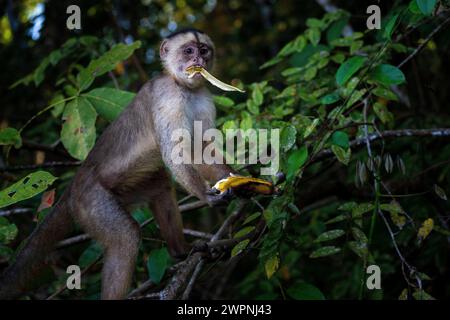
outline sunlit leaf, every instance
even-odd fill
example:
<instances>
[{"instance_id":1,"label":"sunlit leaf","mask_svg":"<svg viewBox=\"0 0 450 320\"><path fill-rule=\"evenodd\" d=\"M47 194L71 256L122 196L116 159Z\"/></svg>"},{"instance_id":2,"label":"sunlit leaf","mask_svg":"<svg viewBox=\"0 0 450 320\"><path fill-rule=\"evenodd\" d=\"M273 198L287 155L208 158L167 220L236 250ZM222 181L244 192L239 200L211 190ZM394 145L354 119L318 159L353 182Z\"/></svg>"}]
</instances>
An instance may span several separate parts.
<instances>
[{"instance_id":1,"label":"sunlit leaf","mask_svg":"<svg viewBox=\"0 0 450 320\"><path fill-rule=\"evenodd\" d=\"M270 279L277 270L278 270L279 266L279 259L278 255L275 255L271 257L265 262L265 269L267 278Z\"/></svg>"},{"instance_id":2,"label":"sunlit leaf","mask_svg":"<svg viewBox=\"0 0 450 320\"><path fill-rule=\"evenodd\" d=\"M96 137L96 130L95 125L97 113L91 102L84 97L79 97L67 103L63 116L64 121L61 132L61 140L64 146L73 157L80 160L84 160L94 145Z\"/></svg>"},{"instance_id":3,"label":"sunlit leaf","mask_svg":"<svg viewBox=\"0 0 450 320\"><path fill-rule=\"evenodd\" d=\"M241 253L247 247L250 242L250 240L249 239L245 239L234 246L231 252L231 257L233 257Z\"/></svg>"},{"instance_id":4,"label":"sunlit leaf","mask_svg":"<svg viewBox=\"0 0 450 320\"><path fill-rule=\"evenodd\" d=\"M43 171L38 171L28 175L22 179L10 186L0 192L0 208L5 207L18 202L24 200L31 198L47 189L57 178L47 172Z\"/></svg>"}]
</instances>

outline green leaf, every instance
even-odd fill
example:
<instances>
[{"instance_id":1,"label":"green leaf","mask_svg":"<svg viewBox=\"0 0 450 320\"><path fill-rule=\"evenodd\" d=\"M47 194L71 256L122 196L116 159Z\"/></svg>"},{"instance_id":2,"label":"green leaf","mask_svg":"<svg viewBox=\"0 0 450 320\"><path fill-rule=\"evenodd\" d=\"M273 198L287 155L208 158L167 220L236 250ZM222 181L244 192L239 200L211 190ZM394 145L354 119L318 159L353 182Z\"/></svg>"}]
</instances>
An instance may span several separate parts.
<instances>
[{"instance_id":1,"label":"green leaf","mask_svg":"<svg viewBox=\"0 0 450 320\"><path fill-rule=\"evenodd\" d=\"M253 226L248 226L241 229L236 233L234 234L233 238L238 238L246 236L248 234L254 230L256 228Z\"/></svg>"},{"instance_id":2,"label":"green leaf","mask_svg":"<svg viewBox=\"0 0 450 320\"><path fill-rule=\"evenodd\" d=\"M243 225L247 224L253 221L259 217L261 216L261 212L257 212L253 214L246 218L244 222L243 221Z\"/></svg>"},{"instance_id":3,"label":"green leaf","mask_svg":"<svg viewBox=\"0 0 450 320\"><path fill-rule=\"evenodd\" d=\"M319 29L317 28L310 28L305 31L305 35L309 41L310 41L313 46L317 46L319 44L321 37L321 33Z\"/></svg>"},{"instance_id":4,"label":"green leaf","mask_svg":"<svg viewBox=\"0 0 450 320\"><path fill-rule=\"evenodd\" d=\"M18 202L24 200L31 198L47 189L57 178L47 172L43 171L38 171L28 175L22 179L10 186L0 192L0 208L5 207Z\"/></svg>"},{"instance_id":5,"label":"green leaf","mask_svg":"<svg viewBox=\"0 0 450 320\"><path fill-rule=\"evenodd\" d=\"M349 59L341 65L337 71L336 76L336 80L337 84L341 86L345 84L364 64L367 59L367 58L359 56L356 56Z\"/></svg>"},{"instance_id":6,"label":"green leaf","mask_svg":"<svg viewBox=\"0 0 450 320\"><path fill-rule=\"evenodd\" d=\"M247 108L252 114L257 115L260 113L259 106L253 101L255 100L248 99L246 103Z\"/></svg>"},{"instance_id":7,"label":"green leaf","mask_svg":"<svg viewBox=\"0 0 450 320\"><path fill-rule=\"evenodd\" d=\"M307 138L313 131L314 133L315 128L316 128L320 121L320 119L319 118L315 118L311 123L305 130L303 134L303 138Z\"/></svg>"},{"instance_id":8,"label":"green leaf","mask_svg":"<svg viewBox=\"0 0 450 320\"><path fill-rule=\"evenodd\" d=\"M326 105L332 104L340 100L340 97L338 93L331 93L321 98L320 103Z\"/></svg>"},{"instance_id":9,"label":"green leaf","mask_svg":"<svg viewBox=\"0 0 450 320\"><path fill-rule=\"evenodd\" d=\"M16 149L17 148L20 148L22 144L22 140L19 131L13 128L5 128L0 130L0 145L14 145Z\"/></svg>"},{"instance_id":10,"label":"green leaf","mask_svg":"<svg viewBox=\"0 0 450 320\"><path fill-rule=\"evenodd\" d=\"M366 258L368 254L368 250L367 245L366 243L362 243L357 241L349 241L347 244L352 251L361 258L364 259Z\"/></svg>"},{"instance_id":11,"label":"green leaf","mask_svg":"<svg viewBox=\"0 0 450 320\"><path fill-rule=\"evenodd\" d=\"M371 74L371 78L376 81L385 85L397 85L405 82L405 77L402 71L398 68L394 66L387 64L382 64L377 66L372 70Z\"/></svg>"},{"instance_id":12,"label":"green leaf","mask_svg":"<svg viewBox=\"0 0 450 320\"><path fill-rule=\"evenodd\" d=\"M297 300L325 300L325 297L321 291L316 287L310 284L306 283L298 283L288 288L287 292L290 297Z\"/></svg>"},{"instance_id":13,"label":"green leaf","mask_svg":"<svg viewBox=\"0 0 450 320\"><path fill-rule=\"evenodd\" d=\"M446 201L447 199L447 197L445 191L440 187L436 184L434 184L434 190L437 196L438 195L441 199Z\"/></svg>"},{"instance_id":14,"label":"green leaf","mask_svg":"<svg viewBox=\"0 0 450 320\"><path fill-rule=\"evenodd\" d=\"M415 300L437 300L429 294L423 290L416 289L414 293L412 294Z\"/></svg>"},{"instance_id":15,"label":"green leaf","mask_svg":"<svg viewBox=\"0 0 450 320\"><path fill-rule=\"evenodd\" d=\"M96 261L102 255L103 251L103 250L99 243L95 242L93 242L80 256L78 260L78 265L79 263L80 268L85 268L87 267Z\"/></svg>"},{"instance_id":16,"label":"green leaf","mask_svg":"<svg viewBox=\"0 0 450 320\"><path fill-rule=\"evenodd\" d=\"M328 256L336 254L340 252L341 250L342 249L334 246L326 246L321 248L320 248L311 253L309 257L312 258L316 258Z\"/></svg>"},{"instance_id":17,"label":"green leaf","mask_svg":"<svg viewBox=\"0 0 450 320\"><path fill-rule=\"evenodd\" d=\"M334 229L336 230L331 230L323 233L318 236L314 241L315 242L322 242L326 241L333 240L342 236L345 234L345 231L340 229Z\"/></svg>"},{"instance_id":18,"label":"green leaf","mask_svg":"<svg viewBox=\"0 0 450 320\"><path fill-rule=\"evenodd\" d=\"M297 131L295 127L291 125L288 125L283 128L281 132L280 143L281 141L281 147L284 152L285 152L291 149L294 145L296 141L296 139Z\"/></svg>"},{"instance_id":19,"label":"green leaf","mask_svg":"<svg viewBox=\"0 0 450 320\"><path fill-rule=\"evenodd\" d=\"M393 29L395 25L399 15L398 14L394 14L396 15L391 16L389 20L386 24L385 29L384 27L383 37L390 40L392 35Z\"/></svg>"},{"instance_id":20,"label":"green leaf","mask_svg":"<svg viewBox=\"0 0 450 320\"><path fill-rule=\"evenodd\" d=\"M163 247L164 248L152 250L149 255L147 263L147 267L148 273L150 278L154 283L159 284L165 273L169 265L170 257L167 248Z\"/></svg>"},{"instance_id":21,"label":"green leaf","mask_svg":"<svg viewBox=\"0 0 450 320\"><path fill-rule=\"evenodd\" d=\"M115 120L118 116L131 102L134 98L135 94L130 92L112 88L96 88L89 92L82 94L83 97L87 98L92 105L100 116L105 119L109 121Z\"/></svg>"},{"instance_id":22,"label":"green leaf","mask_svg":"<svg viewBox=\"0 0 450 320\"><path fill-rule=\"evenodd\" d=\"M47 67L50 63L50 59L47 55L47 57L43 59L41 63L35 70L33 75L33 79L36 87L44 80L45 72L45 71Z\"/></svg>"},{"instance_id":23,"label":"green leaf","mask_svg":"<svg viewBox=\"0 0 450 320\"><path fill-rule=\"evenodd\" d=\"M234 101L231 99L225 96L220 96L216 95L212 97L215 104L226 108L230 108L230 107L234 106Z\"/></svg>"},{"instance_id":24,"label":"green leaf","mask_svg":"<svg viewBox=\"0 0 450 320\"><path fill-rule=\"evenodd\" d=\"M64 121L61 132L61 140L70 155L79 160L84 160L95 143L96 135L95 123L96 121L97 113L88 99L84 97L79 97L67 103L63 116Z\"/></svg>"},{"instance_id":25,"label":"green leaf","mask_svg":"<svg viewBox=\"0 0 450 320\"><path fill-rule=\"evenodd\" d=\"M56 118L57 118L63 113L66 102L62 100L64 100L64 96L60 93L59 93L55 95L50 102L50 105L54 105L54 106L51 110L52 115Z\"/></svg>"},{"instance_id":26,"label":"green leaf","mask_svg":"<svg viewBox=\"0 0 450 320\"><path fill-rule=\"evenodd\" d=\"M432 13L437 1L438 0L416 0L416 3L421 12L425 15L429 15Z\"/></svg>"},{"instance_id":27,"label":"green leaf","mask_svg":"<svg viewBox=\"0 0 450 320\"><path fill-rule=\"evenodd\" d=\"M317 68L315 67L311 67L307 69L306 70L303 75L305 81L310 81L315 78L315 77L317 74Z\"/></svg>"},{"instance_id":28,"label":"green leaf","mask_svg":"<svg viewBox=\"0 0 450 320\"><path fill-rule=\"evenodd\" d=\"M297 172L306 161L308 157L308 150L306 146L304 146L301 148L293 151L290 155L287 162L287 180L290 181L294 178Z\"/></svg>"},{"instance_id":29,"label":"green leaf","mask_svg":"<svg viewBox=\"0 0 450 320\"><path fill-rule=\"evenodd\" d=\"M330 224L339 222L350 219L348 214L342 214L337 216L336 217L329 220L324 223L326 224Z\"/></svg>"},{"instance_id":30,"label":"green leaf","mask_svg":"<svg viewBox=\"0 0 450 320\"><path fill-rule=\"evenodd\" d=\"M276 254L272 256L265 262L265 269L267 278L270 279L273 275L278 269L280 260L278 254Z\"/></svg>"},{"instance_id":31,"label":"green leaf","mask_svg":"<svg viewBox=\"0 0 450 320\"><path fill-rule=\"evenodd\" d=\"M18 229L16 225L9 222L6 218L2 217L0 217L0 243L5 244L7 244L13 240L14 240L18 233Z\"/></svg>"},{"instance_id":32,"label":"green leaf","mask_svg":"<svg viewBox=\"0 0 450 320\"><path fill-rule=\"evenodd\" d=\"M387 106L379 102L375 102L373 106L373 109L378 118L380 119L382 123L388 123L393 121L394 119L394 117L392 113L388 111Z\"/></svg>"},{"instance_id":33,"label":"green leaf","mask_svg":"<svg viewBox=\"0 0 450 320\"><path fill-rule=\"evenodd\" d=\"M361 217L363 214L373 210L374 208L374 204L370 203L361 203L352 209L352 218L355 219L361 218Z\"/></svg>"},{"instance_id":34,"label":"green leaf","mask_svg":"<svg viewBox=\"0 0 450 320\"><path fill-rule=\"evenodd\" d=\"M331 139L331 143L334 145L336 145L346 149L349 147L349 138L347 133L342 131L336 131L332 134Z\"/></svg>"},{"instance_id":35,"label":"green leaf","mask_svg":"<svg viewBox=\"0 0 450 320\"><path fill-rule=\"evenodd\" d=\"M126 59L132 55L134 51L140 47L142 42L137 41L129 45L121 43L117 44L107 52L97 59L91 61L87 67L81 70L77 77L78 84L80 92L86 89L91 85L95 78L108 72L114 69L117 63Z\"/></svg>"},{"instance_id":36,"label":"green leaf","mask_svg":"<svg viewBox=\"0 0 450 320\"><path fill-rule=\"evenodd\" d=\"M332 151L335 155L339 162L343 163L344 165L348 165L350 161L351 155L351 149L349 148L346 150L341 147L336 145L332 145L331 148Z\"/></svg>"},{"instance_id":37,"label":"green leaf","mask_svg":"<svg viewBox=\"0 0 450 320\"><path fill-rule=\"evenodd\" d=\"M222 126L222 131L226 132L226 130L237 129L238 127L235 121L233 120L229 120L225 122L224 123Z\"/></svg>"},{"instance_id":38,"label":"green leaf","mask_svg":"<svg viewBox=\"0 0 450 320\"><path fill-rule=\"evenodd\" d=\"M381 87L376 87L376 88L372 90L372 93L377 96L388 100L398 101L398 98L396 94L391 90L387 88Z\"/></svg>"},{"instance_id":39,"label":"green leaf","mask_svg":"<svg viewBox=\"0 0 450 320\"><path fill-rule=\"evenodd\" d=\"M343 204L338 207L338 210L343 211L350 211L357 207L359 205L355 202L351 201L352 202L347 202Z\"/></svg>"},{"instance_id":40,"label":"green leaf","mask_svg":"<svg viewBox=\"0 0 450 320\"><path fill-rule=\"evenodd\" d=\"M241 113L242 117L241 123L240 124L240 128L244 130L247 130L252 128L253 126L253 121L252 117L249 113L244 111L244 112Z\"/></svg>"},{"instance_id":41,"label":"green leaf","mask_svg":"<svg viewBox=\"0 0 450 320\"><path fill-rule=\"evenodd\" d=\"M368 240L366 236L363 231L358 228L354 227L351 228L353 236L355 239L357 241L361 243L367 244Z\"/></svg>"},{"instance_id":42,"label":"green leaf","mask_svg":"<svg viewBox=\"0 0 450 320\"><path fill-rule=\"evenodd\" d=\"M243 251L248 245L250 241L249 239L245 239L234 246L231 252L231 257L233 257L237 255Z\"/></svg>"},{"instance_id":43,"label":"green leaf","mask_svg":"<svg viewBox=\"0 0 450 320\"><path fill-rule=\"evenodd\" d=\"M280 62L284 60L282 58L277 56L278 57L275 57L265 63L258 68L260 69L264 69L272 66L279 63Z\"/></svg>"},{"instance_id":44,"label":"green leaf","mask_svg":"<svg viewBox=\"0 0 450 320\"><path fill-rule=\"evenodd\" d=\"M256 106L258 107L262 105L264 99L263 94L259 85L255 85L255 86L252 92L252 99Z\"/></svg>"}]
</instances>

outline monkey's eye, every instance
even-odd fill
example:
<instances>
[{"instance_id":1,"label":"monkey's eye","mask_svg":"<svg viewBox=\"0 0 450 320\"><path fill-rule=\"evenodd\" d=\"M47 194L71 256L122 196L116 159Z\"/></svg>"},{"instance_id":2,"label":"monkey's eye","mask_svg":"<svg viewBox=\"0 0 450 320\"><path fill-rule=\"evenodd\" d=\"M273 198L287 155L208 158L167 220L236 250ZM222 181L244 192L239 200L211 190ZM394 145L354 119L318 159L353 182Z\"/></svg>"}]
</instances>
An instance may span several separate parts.
<instances>
[{"instance_id":1,"label":"monkey's eye","mask_svg":"<svg viewBox=\"0 0 450 320\"><path fill-rule=\"evenodd\" d=\"M200 49L200 54L202 55L206 55L208 53L208 49L204 48Z\"/></svg>"},{"instance_id":2,"label":"monkey's eye","mask_svg":"<svg viewBox=\"0 0 450 320\"><path fill-rule=\"evenodd\" d=\"M184 52L186 54L191 55L193 53L193 49L190 47L189 47L185 49Z\"/></svg>"}]
</instances>

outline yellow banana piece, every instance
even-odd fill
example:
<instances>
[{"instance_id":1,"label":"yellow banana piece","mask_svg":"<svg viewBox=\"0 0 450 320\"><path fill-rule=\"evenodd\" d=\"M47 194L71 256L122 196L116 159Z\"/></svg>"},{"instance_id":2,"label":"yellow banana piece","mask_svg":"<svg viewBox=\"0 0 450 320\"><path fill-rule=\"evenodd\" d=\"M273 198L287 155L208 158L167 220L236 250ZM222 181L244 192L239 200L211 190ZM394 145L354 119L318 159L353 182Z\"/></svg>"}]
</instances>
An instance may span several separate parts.
<instances>
[{"instance_id":1,"label":"yellow banana piece","mask_svg":"<svg viewBox=\"0 0 450 320\"><path fill-rule=\"evenodd\" d=\"M262 179L242 176L230 174L230 176L224 179L222 179L216 182L212 189L217 192L220 193L226 192L227 190L231 189L235 191L247 191L260 194L267 195L272 195L275 191L274 185L270 182Z\"/></svg>"},{"instance_id":2,"label":"yellow banana piece","mask_svg":"<svg viewBox=\"0 0 450 320\"><path fill-rule=\"evenodd\" d=\"M189 78L192 78L195 74L199 73L208 81L215 86L225 91L238 91L243 93L246 92L239 88L230 85L223 82L219 80L213 76L207 71L202 67L198 66L192 66L188 68L187 67L186 71L189 75Z\"/></svg>"}]
</instances>

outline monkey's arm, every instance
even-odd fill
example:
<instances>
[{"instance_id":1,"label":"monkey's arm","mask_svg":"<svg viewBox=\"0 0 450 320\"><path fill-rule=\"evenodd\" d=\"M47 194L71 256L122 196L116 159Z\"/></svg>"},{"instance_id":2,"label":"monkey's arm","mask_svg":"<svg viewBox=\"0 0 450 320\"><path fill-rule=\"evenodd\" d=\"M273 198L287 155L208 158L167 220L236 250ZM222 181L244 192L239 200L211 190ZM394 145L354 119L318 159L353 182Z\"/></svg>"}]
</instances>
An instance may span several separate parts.
<instances>
[{"instance_id":1,"label":"monkey's arm","mask_svg":"<svg viewBox=\"0 0 450 320\"><path fill-rule=\"evenodd\" d=\"M166 129L164 130L157 130L158 142L161 152L163 162L170 171L177 182L186 190L194 195L201 200L208 201L206 194L209 189L209 187L206 182L192 164L184 163L179 164L174 162L172 158L172 152L176 146L175 142L171 140L171 133L177 129L175 124L167 124Z\"/></svg>"},{"instance_id":2,"label":"monkey's arm","mask_svg":"<svg viewBox=\"0 0 450 320\"><path fill-rule=\"evenodd\" d=\"M212 184L214 184L218 181L228 176L232 173L237 174L234 170L226 164L225 158L221 152L220 157L222 159L221 163L207 164L204 163L195 165L197 170L203 178ZM203 150L209 145L214 142L204 142L203 146ZM215 152L220 152L216 148Z\"/></svg>"}]
</instances>

